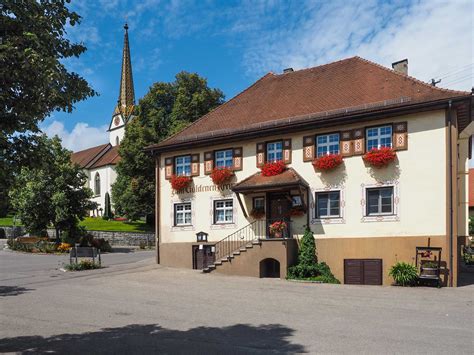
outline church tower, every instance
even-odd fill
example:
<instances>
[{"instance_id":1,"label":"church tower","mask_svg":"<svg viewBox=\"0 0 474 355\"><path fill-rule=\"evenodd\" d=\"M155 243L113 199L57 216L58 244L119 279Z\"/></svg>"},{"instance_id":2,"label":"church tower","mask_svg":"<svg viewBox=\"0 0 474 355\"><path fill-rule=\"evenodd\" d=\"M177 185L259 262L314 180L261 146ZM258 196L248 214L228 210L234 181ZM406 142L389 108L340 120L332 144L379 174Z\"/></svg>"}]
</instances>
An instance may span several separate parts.
<instances>
[{"instance_id":1,"label":"church tower","mask_svg":"<svg viewBox=\"0 0 474 355\"><path fill-rule=\"evenodd\" d=\"M123 138L125 133L125 125L130 121L135 104L134 90L130 51L128 35L128 25L125 24L124 42L122 60L122 64L120 86L118 101L113 113L109 128L110 144L113 146L119 145Z\"/></svg>"}]
</instances>

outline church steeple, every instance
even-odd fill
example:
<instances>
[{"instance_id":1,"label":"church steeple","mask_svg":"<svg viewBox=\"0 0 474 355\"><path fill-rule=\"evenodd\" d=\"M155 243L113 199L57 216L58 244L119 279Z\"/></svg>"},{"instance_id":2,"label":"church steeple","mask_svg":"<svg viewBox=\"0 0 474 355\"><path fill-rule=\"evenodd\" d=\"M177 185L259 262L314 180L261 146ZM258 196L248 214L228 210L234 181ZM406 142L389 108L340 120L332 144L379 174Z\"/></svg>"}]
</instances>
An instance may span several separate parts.
<instances>
[{"instance_id":1,"label":"church steeple","mask_svg":"<svg viewBox=\"0 0 474 355\"><path fill-rule=\"evenodd\" d=\"M132 70L131 61L130 49L128 35L128 26L126 22L124 26L125 31L124 36L124 42L122 58L122 64L121 75L120 88L117 106L114 114L119 113L121 114L125 124L129 119L131 114L132 114L135 102Z\"/></svg>"}]
</instances>

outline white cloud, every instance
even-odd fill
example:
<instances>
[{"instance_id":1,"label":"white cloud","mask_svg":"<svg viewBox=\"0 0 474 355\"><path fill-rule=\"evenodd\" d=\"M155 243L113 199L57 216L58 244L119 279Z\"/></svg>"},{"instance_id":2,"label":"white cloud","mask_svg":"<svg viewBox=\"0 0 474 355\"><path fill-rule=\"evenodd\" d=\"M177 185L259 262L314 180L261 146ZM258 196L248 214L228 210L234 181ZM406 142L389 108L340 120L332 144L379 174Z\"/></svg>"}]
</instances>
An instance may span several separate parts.
<instances>
[{"instance_id":1,"label":"white cloud","mask_svg":"<svg viewBox=\"0 0 474 355\"><path fill-rule=\"evenodd\" d=\"M243 13L244 18L240 17L233 22L232 30L237 33L246 32L244 63L250 74L262 74L271 70L278 72L287 67L301 68L314 66L355 55L361 56L389 67L392 62L405 58L409 59L409 74L425 81L441 77L447 72L464 67L464 71L459 72L443 79L439 86L454 89L470 90L473 83L473 65L469 66L473 61L473 19L472 2L468 0L444 1L421 1L408 7L398 2L391 4L383 4L373 1L360 0L349 2L340 1L316 3L306 2L299 13L288 10L281 15L272 6L256 8ZM276 21L275 16L286 16L288 21ZM281 3L277 3L275 8L281 8ZM273 20L264 20L271 17L273 11Z\"/></svg>"},{"instance_id":2,"label":"white cloud","mask_svg":"<svg viewBox=\"0 0 474 355\"><path fill-rule=\"evenodd\" d=\"M62 139L63 146L70 150L75 151L81 150L102 144L108 143L108 135L107 131L108 127L106 125L99 127L93 127L83 122L77 123L71 131L67 130L62 122L55 120L42 128L42 131L50 137L57 135Z\"/></svg>"}]
</instances>

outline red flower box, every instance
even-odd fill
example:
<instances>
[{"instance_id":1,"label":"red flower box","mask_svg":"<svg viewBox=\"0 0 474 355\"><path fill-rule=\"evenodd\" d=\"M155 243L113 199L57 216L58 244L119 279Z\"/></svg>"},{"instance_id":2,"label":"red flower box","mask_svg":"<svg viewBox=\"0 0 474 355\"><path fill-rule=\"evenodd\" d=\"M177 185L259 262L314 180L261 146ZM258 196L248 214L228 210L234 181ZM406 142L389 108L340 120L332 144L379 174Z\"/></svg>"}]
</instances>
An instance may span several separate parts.
<instances>
[{"instance_id":1,"label":"red flower box","mask_svg":"<svg viewBox=\"0 0 474 355\"><path fill-rule=\"evenodd\" d=\"M191 177L187 176L182 176L172 175L170 181L171 185L174 190L178 191L188 187L192 180Z\"/></svg>"},{"instance_id":2,"label":"red flower box","mask_svg":"<svg viewBox=\"0 0 474 355\"><path fill-rule=\"evenodd\" d=\"M254 218L255 219L260 219L266 216L265 211L263 208L255 208L250 212L250 216Z\"/></svg>"},{"instance_id":3,"label":"red flower box","mask_svg":"<svg viewBox=\"0 0 474 355\"><path fill-rule=\"evenodd\" d=\"M290 209L289 215L294 217L303 216L306 212L303 206L295 206Z\"/></svg>"},{"instance_id":4,"label":"red flower box","mask_svg":"<svg viewBox=\"0 0 474 355\"><path fill-rule=\"evenodd\" d=\"M278 175L285 171L286 170L286 166L284 162L282 161L277 161L275 162L269 162L265 164L261 167L261 171L263 176L273 176Z\"/></svg>"},{"instance_id":5,"label":"red flower box","mask_svg":"<svg viewBox=\"0 0 474 355\"><path fill-rule=\"evenodd\" d=\"M324 155L319 157L314 160L312 164L317 170L324 171L328 171L334 169L343 163L343 159L342 155L338 154L327 154L329 155Z\"/></svg>"},{"instance_id":6,"label":"red flower box","mask_svg":"<svg viewBox=\"0 0 474 355\"><path fill-rule=\"evenodd\" d=\"M363 159L365 162L373 167L378 168L384 167L391 163L396 157L396 154L392 148L388 147L383 147L378 149L374 148L364 155Z\"/></svg>"},{"instance_id":7,"label":"red flower box","mask_svg":"<svg viewBox=\"0 0 474 355\"><path fill-rule=\"evenodd\" d=\"M229 168L225 167L221 168L214 168L211 173L211 178L214 184L219 185L221 185L228 181L233 175L233 171Z\"/></svg>"}]
</instances>

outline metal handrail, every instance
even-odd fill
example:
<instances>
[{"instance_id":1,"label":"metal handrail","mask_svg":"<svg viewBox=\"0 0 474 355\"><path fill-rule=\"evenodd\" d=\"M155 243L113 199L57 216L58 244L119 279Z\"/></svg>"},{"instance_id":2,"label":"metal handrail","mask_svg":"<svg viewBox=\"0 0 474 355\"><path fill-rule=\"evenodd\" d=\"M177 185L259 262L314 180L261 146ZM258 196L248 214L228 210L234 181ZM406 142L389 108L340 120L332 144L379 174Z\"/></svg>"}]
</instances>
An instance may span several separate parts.
<instances>
[{"instance_id":1,"label":"metal handrail","mask_svg":"<svg viewBox=\"0 0 474 355\"><path fill-rule=\"evenodd\" d=\"M284 220L287 224L287 228L282 233L282 238L291 238L291 221L284 219L274 219L270 220L256 220L219 241L214 246L215 249L214 254L214 260L219 261L228 258L245 246L260 239L264 239L269 238L268 227L269 225L277 220ZM204 267L209 266L215 262L213 261Z\"/></svg>"}]
</instances>

